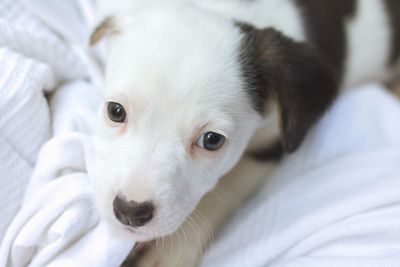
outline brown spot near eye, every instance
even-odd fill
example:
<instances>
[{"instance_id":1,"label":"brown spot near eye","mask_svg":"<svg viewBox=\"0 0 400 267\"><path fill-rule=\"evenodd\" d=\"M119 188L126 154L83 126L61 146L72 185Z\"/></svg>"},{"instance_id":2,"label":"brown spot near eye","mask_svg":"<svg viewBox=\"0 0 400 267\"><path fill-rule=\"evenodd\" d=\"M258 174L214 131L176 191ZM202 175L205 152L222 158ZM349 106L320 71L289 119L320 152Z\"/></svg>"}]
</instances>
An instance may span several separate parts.
<instances>
[{"instance_id":1,"label":"brown spot near eye","mask_svg":"<svg viewBox=\"0 0 400 267\"><path fill-rule=\"evenodd\" d=\"M120 136L124 135L127 131L128 130L128 126L127 123L124 123L123 125L119 127L118 131L118 135Z\"/></svg>"},{"instance_id":2,"label":"brown spot near eye","mask_svg":"<svg viewBox=\"0 0 400 267\"><path fill-rule=\"evenodd\" d=\"M202 130L205 127L199 127L193 131L192 137L190 140L190 144L189 142L186 146L186 151L190 156L192 159L196 159L200 154L199 149L196 144L197 141L200 135ZM193 123L191 124L195 125L197 124Z\"/></svg>"},{"instance_id":3,"label":"brown spot near eye","mask_svg":"<svg viewBox=\"0 0 400 267\"><path fill-rule=\"evenodd\" d=\"M197 143L193 143L190 147L189 152L188 152L190 156L192 159L196 159L199 155L199 150L196 144Z\"/></svg>"}]
</instances>

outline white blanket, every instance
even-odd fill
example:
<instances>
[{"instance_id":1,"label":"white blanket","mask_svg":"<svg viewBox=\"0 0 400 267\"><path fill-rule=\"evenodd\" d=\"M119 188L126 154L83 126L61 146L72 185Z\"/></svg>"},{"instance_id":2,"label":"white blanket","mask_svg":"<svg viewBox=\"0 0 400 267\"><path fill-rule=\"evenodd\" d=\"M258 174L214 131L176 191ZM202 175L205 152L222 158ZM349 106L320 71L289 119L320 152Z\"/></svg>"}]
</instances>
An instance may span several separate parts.
<instances>
[{"instance_id":1,"label":"white blanket","mask_svg":"<svg viewBox=\"0 0 400 267\"><path fill-rule=\"evenodd\" d=\"M87 82L79 81L58 88L51 100L51 108L54 120L54 137L42 149L39 155L33 175L26 190L22 207L9 228L2 242L0 250L0 266L55 266L89 266L98 267L119 266L134 244L134 240L128 237L118 236L105 224L101 222L93 204L87 166L90 166L89 162L91 157L90 137L93 132L96 112L100 97L96 89Z\"/></svg>"},{"instance_id":2,"label":"white blanket","mask_svg":"<svg viewBox=\"0 0 400 267\"><path fill-rule=\"evenodd\" d=\"M3 207L0 211L0 266L114 266L118 266L132 247L134 240L116 236L105 224L100 222L92 201L86 163L88 140L93 130L94 117L100 98L100 89L94 85L101 83L97 67L84 47L91 28L90 10L85 12L81 8L88 5L81 2L65 1L55 6L51 6L49 1L35 0L24 1L4 0L0 2L0 98L0 183L0 203ZM50 110L44 96L44 92L56 89L52 98ZM53 139L44 146L38 156L39 149L53 134ZM84 34L74 36L75 31ZM51 28L45 23L54 23ZM45 21L40 15L46 15ZM24 202L22 196L25 189ZM55 85L63 83L61 87Z\"/></svg>"},{"instance_id":3,"label":"white blanket","mask_svg":"<svg viewBox=\"0 0 400 267\"><path fill-rule=\"evenodd\" d=\"M0 214L0 241L7 226L17 211L20 205L23 191L34 166L40 147L51 137L50 115L48 105L44 97L44 92L54 88L56 81L76 79L85 77L85 68L74 51L38 20L33 17L18 1L10 0L1 0L0 5L0 142L1 146L0 155L0 203L2 208Z\"/></svg>"},{"instance_id":4,"label":"white blanket","mask_svg":"<svg viewBox=\"0 0 400 267\"><path fill-rule=\"evenodd\" d=\"M0 169L0 202L5 209L0 210L0 267L41 266L73 267L77 266L109 267L118 266L135 242L128 237L118 236L101 221L93 205L90 189L90 136L93 132L97 106L101 98L96 70L85 51L60 39L45 23L71 43L80 40L89 29L90 15L78 23L82 16L69 16L72 25L83 25L76 37L65 25L69 20L62 17L84 8L78 1L67 0L57 7L65 11L52 14L43 4L45 0L21 0L34 13L47 19L39 21L14 0L3 0L0 4L0 31L8 31L0 39L4 48L0 49L0 157ZM400 171L397 166L400 161L400 106L397 100L390 96L378 85L371 85L343 96L310 134L298 153L288 158L272 177L268 177L265 185L253 200L234 216L206 255L203 267L303 266L307 267L354 266L400 266L399 252L400 244ZM43 90L53 89L59 81L67 82L56 90L49 109L43 95ZM10 226L10 222L22 201L22 194L34 165L35 167L20 210ZM54 136L43 148L37 158L39 148L50 135ZM51 113L53 119L52 130L49 121ZM2 240L2 234L7 226L7 232Z\"/></svg>"}]
</instances>

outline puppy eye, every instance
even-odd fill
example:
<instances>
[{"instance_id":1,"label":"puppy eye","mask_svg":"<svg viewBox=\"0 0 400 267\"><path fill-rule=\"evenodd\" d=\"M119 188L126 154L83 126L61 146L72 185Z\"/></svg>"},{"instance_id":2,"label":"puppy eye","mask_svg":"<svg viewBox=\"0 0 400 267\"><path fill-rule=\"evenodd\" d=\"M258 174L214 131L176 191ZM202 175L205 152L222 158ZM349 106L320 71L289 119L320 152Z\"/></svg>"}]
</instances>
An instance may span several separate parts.
<instances>
[{"instance_id":1,"label":"puppy eye","mask_svg":"<svg viewBox=\"0 0 400 267\"><path fill-rule=\"evenodd\" d=\"M118 103L114 102L108 102L107 105L107 113L110 120L117 123L121 123L125 122L126 116L126 112L122 105Z\"/></svg>"},{"instance_id":2,"label":"puppy eye","mask_svg":"<svg viewBox=\"0 0 400 267\"><path fill-rule=\"evenodd\" d=\"M213 132L208 132L204 134L197 140L196 145L207 150L211 151L215 151L221 148L225 142L225 138L226 139L223 135Z\"/></svg>"}]
</instances>

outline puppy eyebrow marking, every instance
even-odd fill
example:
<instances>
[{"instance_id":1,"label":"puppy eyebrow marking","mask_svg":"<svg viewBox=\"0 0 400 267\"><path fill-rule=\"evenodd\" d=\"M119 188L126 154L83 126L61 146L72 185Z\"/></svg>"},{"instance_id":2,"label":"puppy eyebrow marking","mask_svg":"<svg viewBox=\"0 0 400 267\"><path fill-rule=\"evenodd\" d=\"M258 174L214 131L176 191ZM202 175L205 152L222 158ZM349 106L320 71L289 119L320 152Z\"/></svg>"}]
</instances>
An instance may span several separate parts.
<instances>
[{"instance_id":1,"label":"puppy eyebrow marking","mask_svg":"<svg viewBox=\"0 0 400 267\"><path fill-rule=\"evenodd\" d=\"M93 46L97 44L105 35L110 34L114 34L118 33L118 31L114 18L110 17L107 17L96 27L90 38L90 43L89 41L90 46Z\"/></svg>"}]
</instances>

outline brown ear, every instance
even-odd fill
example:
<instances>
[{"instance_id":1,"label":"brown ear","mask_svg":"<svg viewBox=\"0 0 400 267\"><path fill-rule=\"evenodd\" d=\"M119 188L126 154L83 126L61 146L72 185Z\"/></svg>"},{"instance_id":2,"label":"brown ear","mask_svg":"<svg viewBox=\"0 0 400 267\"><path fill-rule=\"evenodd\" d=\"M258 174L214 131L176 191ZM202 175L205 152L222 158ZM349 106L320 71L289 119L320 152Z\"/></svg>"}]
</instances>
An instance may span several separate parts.
<instances>
[{"instance_id":1,"label":"brown ear","mask_svg":"<svg viewBox=\"0 0 400 267\"><path fill-rule=\"evenodd\" d=\"M105 36L110 34L114 34L118 32L117 26L114 19L110 17L104 19L95 29L90 38L90 46L94 46L95 45Z\"/></svg>"},{"instance_id":2,"label":"brown ear","mask_svg":"<svg viewBox=\"0 0 400 267\"><path fill-rule=\"evenodd\" d=\"M253 66L253 71L257 72L253 77L256 81L251 82L256 88L255 96L262 99L252 101L259 104L257 109L262 112L268 97L272 97L277 103L279 108L282 145L286 151L291 152L298 148L305 136L308 130L326 110L336 95L338 87L336 78L332 73L330 66L323 60L315 50L303 43L296 42L271 28L259 30L247 25L239 25L245 34L245 45L250 57L250 62Z\"/></svg>"}]
</instances>

